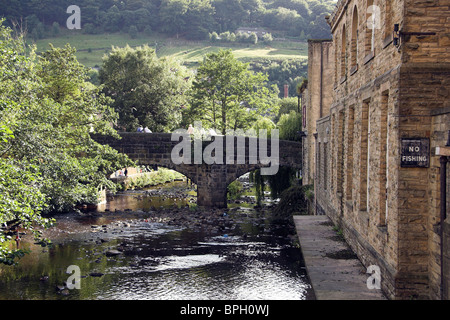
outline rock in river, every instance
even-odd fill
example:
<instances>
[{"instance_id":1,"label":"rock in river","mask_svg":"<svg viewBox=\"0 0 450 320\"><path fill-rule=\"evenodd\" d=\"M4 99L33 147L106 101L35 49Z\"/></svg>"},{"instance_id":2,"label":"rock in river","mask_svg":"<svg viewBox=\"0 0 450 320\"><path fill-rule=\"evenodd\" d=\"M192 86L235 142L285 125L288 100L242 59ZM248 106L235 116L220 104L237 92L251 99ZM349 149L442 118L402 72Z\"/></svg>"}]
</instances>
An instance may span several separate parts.
<instances>
[{"instance_id":1,"label":"rock in river","mask_svg":"<svg viewBox=\"0 0 450 320\"><path fill-rule=\"evenodd\" d=\"M112 256L116 256L121 254L123 253L119 251L114 249L113 249L106 251L105 255L109 257Z\"/></svg>"},{"instance_id":2,"label":"rock in river","mask_svg":"<svg viewBox=\"0 0 450 320\"><path fill-rule=\"evenodd\" d=\"M95 277L100 277L104 275L103 273L97 272L93 272L89 274L90 276Z\"/></svg>"}]
</instances>

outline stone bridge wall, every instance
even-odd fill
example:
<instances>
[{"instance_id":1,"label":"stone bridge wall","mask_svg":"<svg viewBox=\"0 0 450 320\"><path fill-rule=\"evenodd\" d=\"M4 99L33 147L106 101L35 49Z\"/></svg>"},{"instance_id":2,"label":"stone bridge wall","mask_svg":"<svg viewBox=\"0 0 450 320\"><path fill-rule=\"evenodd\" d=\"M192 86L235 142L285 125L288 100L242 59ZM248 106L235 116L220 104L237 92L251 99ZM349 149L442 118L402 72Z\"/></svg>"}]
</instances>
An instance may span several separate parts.
<instances>
[{"instance_id":1,"label":"stone bridge wall","mask_svg":"<svg viewBox=\"0 0 450 320\"><path fill-rule=\"evenodd\" d=\"M191 142L191 153L190 162L175 164L172 160L172 150L182 141L172 141L172 134L160 133L120 133L121 139L97 135L93 137L97 142L108 145L120 152L126 154L139 165L157 165L178 171L193 181L197 186L197 202L199 206L212 207L226 207L226 200L227 186L243 174L269 165L264 165L259 161L261 157L255 157L250 155L255 138L245 138L245 144L240 145L237 137L223 137L223 156L222 161L217 161L213 164L207 164L203 161L199 164L194 164L194 154L195 146ZM286 166L301 169L302 150L301 143L279 140L279 166ZM245 154L245 162L237 163L237 154ZM203 141L202 146L202 151L214 142ZM268 156L270 157L271 144L269 139L267 143ZM227 141L234 141L233 148L227 147ZM258 144L255 154L259 155L260 149Z\"/></svg>"}]
</instances>

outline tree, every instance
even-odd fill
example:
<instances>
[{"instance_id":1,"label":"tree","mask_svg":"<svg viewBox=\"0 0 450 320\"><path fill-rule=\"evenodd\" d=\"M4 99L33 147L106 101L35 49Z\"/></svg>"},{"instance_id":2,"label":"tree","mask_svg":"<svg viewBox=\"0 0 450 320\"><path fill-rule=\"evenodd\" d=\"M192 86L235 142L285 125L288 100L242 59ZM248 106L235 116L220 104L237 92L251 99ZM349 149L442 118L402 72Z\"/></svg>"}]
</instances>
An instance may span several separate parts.
<instances>
[{"instance_id":1,"label":"tree","mask_svg":"<svg viewBox=\"0 0 450 320\"><path fill-rule=\"evenodd\" d=\"M331 31L330 27L327 23L325 17L326 17L326 13L322 13L322 14L317 16L315 20L310 22L310 34L312 38L317 39L328 39L332 37L331 35Z\"/></svg>"},{"instance_id":2,"label":"tree","mask_svg":"<svg viewBox=\"0 0 450 320\"><path fill-rule=\"evenodd\" d=\"M249 42L250 43L256 45L258 42L258 37L256 33L252 32L249 36L248 40Z\"/></svg>"},{"instance_id":3,"label":"tree","mask_svg":"<svg viewBox=\"0 0 450 320\"><path fill-rule=\"evenodd\" d=\"M106 97L101 95L98 88L85 81L87 76L85 68L79 65L74 56L74 50L68 46L62 49L52 48L37 59L34 48L27 48L22 38L16 39L11 36L11 30L0 27L0 224L12 227L20 226L33 232L37 240L45 246L46 243L35 226L49 227L52 223L51 219L42 217L42 213L52 213L56 211L72 209L79 203L96 203L100 185L114 187L107 179L108 174L123 166L132 163L124 156L120 155L109 147L100 145L92 140L90 133L116 134L109 124L116 116L106 104ZM16 258L23 256L24 250L10 249L3 231L0 235L0 263L13 264Z\"/></svg>"},{"instance_id":4,"label":"tree","mask_svg":"<svg viewBox=\"0 0 450 320\"><path fill-rule=\"evenodd\" d=\"M246 12L246 19L247 23L251 25L257 23L264 9L264 5L262 1L263 0L241 0L241 4L243 8Z\"/></svg>"},{"instance_id":5,"label":"tree","mask_svg":"<svg viewBox=\"0 0 450 320\"><path fill-rule=\"evenodd\" d=\"M263 35L262 40L265 44L269 44L273 42L273 38L271 34L269 33L267 33Z\"/></svg>"},{"instance_id":6,"label":"tree","mask_svg":"<svg viewBox=\"0 0 450 320\"><path fill-rule=\"evenodd\" d=\"M277 0L274 2L274 6L279 7L281 7L289 9L295 11L304 18L308 17L310 13L309 6L308 2L304 0Z\"/></svg>"},{"instance_id":7,"label":"tree","mask_svg":"<svg viewBox=\"0 0 450 320\"><path fill-rule=\"evenodd\" d=\"M40 213L45 208L45 197L39 189L40 178L38 168L25 159L18 159L8 156L12 150L11 140L16 139L14 129L20 119L20 115L25 112L26 101L20 102L13 100L19 92L27 91L31 89L27 79L32 78L32 71L30 67L31 59L24 54L23 39L12 39L11 30L2 26L0 21L0 70L0 226L5 227L10 227L13 232L15 227L21 225L26 229L35 232L36 240L41 240L40 235L34 228L38 226L47 227L51 225L53 221L42 217ZM14 263L16 259L21 257L27 252L21 249L12 249L8 242L12 236L0 231L0 263L10 265Z\"/></svg>"},{"instance_id":8,"label":"tree","mask_svg":"<svg viewBox=\"0 0 450 320\"><path fill-rule=\"evenodd\" d=\"M122 21L122 16L120 12L120 11L116 5L114 5L109 9L103 17L103 25L106 31L112 32L116 32L120 30L121 25Z\"/></svg>"},{"instance_id":9,"label":"tree","mask_svg":"<svg viewBox=\"0 0 450 320\"><path fill-rule=\"evenodd\" d=\"M160 7L160 18L161 28L163 32L174 34L178 37L180 32L182 32L186 26L185 15L187 13L189 4L187 0L163 0Z\"/></svg>"},{"instance_id":10,"label":"tree","mask_svg":"<svg viewBox=\"0 0 450 320\"><path fill-rule=\"evenodd\" d=\"M293 97L289 98L284 98L279 100L279 111L277 115L274 120L276 124L280 119L283 114L290 114L291 111L295 111L294 112L298 111L298 98L296 97Z\"/></svg>"},{"instance_id":11,"label":"tree","mask_svg":"<svg viewBox=\"0 0 450 320\"><path fill-rule=\"evenodd\" d=\"M113 107L119 115L118 126L134 132L139 125L148 126L153 132L163 132L178 128L181 120L181 110L187 103L186 93L190 86L188 71L176 61L170 58L158 58L152 48L145 46L133 49L128 46L124 48L113 48L112 52L104 58L99 74L99 78L104 87L103 92L114 100Z\"/></svg>"},{"instance_id":12,"label":"tree","mask_svg":"<svg viewBox=\"0 0 450 320\"><path fill-rule=\"evenodd\" d=\"M309 40L308 39L308 38L305 34L304 30L302 30L300 34L300 40L305 41Z\"/></svg>"},{"instance_id":13,"label":"tree","mask_svg":"<svg viewBox=\"0 0 450 320\"><path fill-rule=\"evenodd\" d=\"M298 29L302 28L304 24L304 18L294 10L282 7L278 7L276 12L274 22L276 27L281 30L285 30L289 35L295 35L298 33Z\"/></svg>"},{"instance_id":14,"label":"tree","mask_svg":"<svg viewBox=\"0 0 450 320\"><path fill-rule=\"evenodd\" d=\"M138 30L136 26L134 25L130 26L130 27L128 32L131 38L133 39L137 38L138 34Z\"/></svg>"},{"instance_id":15,"label":"tree","mask_svg":"<svg viewBox=\"0 0 450 320\"><path fill-rule=\"evenodd\" d=\"M92 133L96 133L117 136L110 124L116 120L117 115L109 105L112 101L101 93L99 88L89 82L88 70L77 61L74 49L68 45L63 48L53 48L43 53L35 64L36 76L36 92L39 104L31 100L25 117L21 118L14 130L15 139L11 140L12 150L8 153L15 158L36 161L43 178L40 189L48 198L46 210L50 212L71 210L76 204L97 203L99 186L106 186L114 191L114 185L106 178L110 173L128 163L127 158L111 148L100 145L90 138Z\"/></svg>"},{"instance_id":16,"label":"tree","mask_svg":"<svg viewBox=\"0 0 450 320\"><path fill-rule=\"evenodd\" d=\"M151 20L151 15L149 11L146 9L141 8L135 11L127 10L121 12L123 19L122 28L130 28L133 26L135 26L139 32L143 31L148 25L150 18Z\"/></svg>"},{"instance_id":17,"label":"tree","mask_svg":"<svg viewBox=\"0 0 450 320\"><path fill-rule=\"evenodd\" d=\"M289 85L289 96L297 96L296 88L298 83L301 82L302 76L306 76L307 72L307 60L302 58L278 59L280 60L272 59L264 59L252 59L250 66L253 71L257 72L268 73L269 85L275 85L279 88L280 97L282 97L283 87L285 84Z\"/></svg>"},{"instance_id":18,"label":"tree","mask_svg":"<svg viewBox=\"0 0 450 320\"><path fill-rule=\"evenodd\" d=\"M215 26L215 22L213 18L214 14L214 9L211 4L210 0L191 0L185 17L186 26L185 27L185 37L189 39L198 40L202 40L207 38L209 32L213 30Z\"/></svg>"},{"instance_id":19,"label":"tree","mask_svg":"<svg viewBox=\"0 0 450 320\"><path fill-rule=\"evenodd\" d=\"M218 42L219 40L219 35L215 32L213 32L209 34L210 41L213 42Z\"/></svg>"},{"instance_id":20,"label":"tree","mask_svg":"<svg viewBox=\"0 0 450 320\"><path fill-rule=\"evenodd\" d=\"M243 19L246 15L246 12L242 6L240 0L213 0L213 5L215 9L214 17L220 28L220 32L229 31L233 31L237 29L241 24Z\"/></svg>"},{"instance_id":21,"label":"tree","mask_svg":"<svg viewBox=\"0 0 450 320\"><path fill-rule=\"evenodd\" d=\"M60 26L58 22L54 22L52 25L52 36L56 37L57 36L59 35L60 31Z\"/></svg>"},{"instance_id":22,"label":"tree","mask_svg":"<svg viewBox=\"0 0 450 320\"><path fill-rule=\"evenodd\" d=\"M10 159L0 158L0 175L2 178L0 182L0 224L3 226L21 226L34 232L36 241L45 241L40 238L40 234L35 228L36 226L47 227L51 226L55 222L51 219L42 217L39 212L43 210L45 203L45 196L40 192L39 187L40 178L37 169L32 165ZM14 263L16 258L22 257L27 252L21 249L13 249L9 248L7 241L11 239L11 235L6 235L2 232L0 235L0 263L10 265Z\"/></svg>"},{"instance_id":23,"label":"tree","mask_svg":"<svg viewBox=\"0 0 450 320\"><path fill-rule=\"evenodd\" d=\"M294 111L292 111L288 114L282 114L279 121L278 121L277 125L279 129L279 135L280 139L296 141L300 140L300 135L299 137L298 132L302 130L301 114Z\"/></svg>"},{"instance_id":24,"label":"tree","mask_svg":"<svg viewBox=\"0 0 450 320\"><path fill-rule=\"evenodd\" d=\"M231 50L222 50L217 53L211 53L206 56L198 69L193 85L191 97L191 106L187 115L190 120L201 120L205 121L206 126L219 128L223 135L227 129L246 129L251 127L253 121L263 114L270 110L271 104L276 95L273 88L266 87L267 80L267 76L260 73L255 74L248 69L248 65L241 62L234 57Z\"/></svg>"},{"instance_id":25,"label":"tree","mask_svg":"<svg viewBox=\"0 0 450 320\"><path fill-rule=\"evenodd\" d=\"M256 135L259 136L260 130L266 130L267 134L267 137L270 138L272 129L276 129L276 126L274 122L268 118L266 117L261 116L260 118L253 123L252 128L255 132Z\"/></svg>"},{"instance_id":26,"label":"tree","mask_svg":"<svg viewBox=\"0 0 450 320\"><path fill-rule=\"evenodd\" d=\"M135 11L134 12L135 19L134 23L139 31L144 31L147 26L148 26L149 20L150 20L152 16L150 12L146 9L142 8Z\"/></svg>"}]
</instances>

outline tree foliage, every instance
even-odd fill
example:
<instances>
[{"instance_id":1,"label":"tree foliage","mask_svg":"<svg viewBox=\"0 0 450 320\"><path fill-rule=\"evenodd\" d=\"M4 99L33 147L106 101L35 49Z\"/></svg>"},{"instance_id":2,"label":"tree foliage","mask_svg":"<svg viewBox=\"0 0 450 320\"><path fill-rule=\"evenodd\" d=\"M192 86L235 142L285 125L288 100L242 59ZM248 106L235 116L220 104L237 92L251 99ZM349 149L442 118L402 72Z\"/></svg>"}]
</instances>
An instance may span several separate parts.
<instances>
[{"instance_id":1,"label":"tree foliage","mask_svg":"<svg viewBox=\"0 0 450 320\"><path fill-rule=\"evenodd\" d=\"M289 90L288 92L290 97L297 96L297 86L307 74L308 64L307 59L299 58L286 59L280 60L264 58L252 59L249 63L250 69L256 72L260 72L268 75L268 81L269 85L276 85L280 91L280 98L284 93L284 85L289 85Z\"/></svg>"},{"instance_id":2,"label":"tree foliage","mask_svg":"<svg viewBox=\"0 0 450 320\"><path fill-rule=\"evenodd\" d=\"M125 0L121 1L111 0L79 0L76 4L80 7L82 14L82 28L86 28L86 32L91 33L126 31L133 25L142 33L148 25L154 31L163 32L171 36L180 36L190 39L206 39L210 32L235 32L238 27L259 27L270 28L272 33L278 37L289 36L299 38L302 33L317 38L327 38L331 36L329 28L326 24L325 16L331 13L335 5L335 1L331 0L138 0ZM73 3L68 0L12 0L0 2L0 14L7 18L9 23L23 21L28 32L33 38L38 39L53 33L52 24L56 21L60 26L64 26L68 17L66 11L67 7Z\"/></svg>"},{"instance_id":3,"label":"tree foliage","mask_svg":"<svg viewBox=\"0 0 450 320\"><path fill-rule=\"evenodd\" d=\"M290 114L291 111L298 112L299 110L298 101L298 97L293 97L289 98L284 98L279 100L279 108L277 116L274 119L274 123L278 123L280 119L283 114Z\"/></svg>"},{"instance_id":4,"label":"tree foliage","mask_svg":"<svg viewBox=\"0 0 450 320\"><path fill-rule=\"evenodd\" d=\"M267 87L267 76L260 73L254 73L248 69L248 64L243 63L236 59L231 50L222 50L216 53L211 53L206 56L198 69L192 88L190 108L187 113L187 117L191 119L202 120L205 122L205 126L209 127L218 128L224 135L227 129L237 130L238 129L248 129L256 119L261 115L269 112L276 97L276 89Z\"/></svg>"},{"instance_id":5,"label":"tree foliage","mask_svg":"<svg viewBox=\"0 0 450 320\"><path fill-rule=\"evenodd\" d=\"M154 132L166 132L178 128L181 121L181 110L187 103L186 93L190 86L190 76L187 69L171 58L158 58L153 49L147 46L140 47L133 49L128 46L124 48L113 48L112 52L105 57L99 73L99 78L104 87L103 92L108 96L114 99L112 106L119 115L117 126L133 132L140 125L149 127Z\"/></svg>"},{"instance_id":6,"label":"tree foliage","mask_svg":"<svg viewBox=\"0 0 450 320\"><path fill-rule=\"evenodd\" d=\"M302 129L302 121L301 114L294 111L292 111L288 114L282 114L278 123L277 124L279 129L279 133L280 139L286 140L299 141L300 139L299 131L303 130Z\"/></svg>"},{"instance_id":7,"label":"tree foliage","mask_svg":"<svg viewBox=\"0 0 450 320\"><path fill-rule=\"evenodd\" d=\"M40 56L36 55L33 48L27 48L22 38L17 39L11 36L11 30L0 25L0 223L3 227L8 224L17 225L35 231L35 236L39 237L39 233L33 228L37 226L48 227L52 219L44 218L42 214L73 209L75 205L83 203L96 203L100 186L114 187L107 178L107 174L131 162L124 156L120 155L109 147L100 145L91 139L91 133L117 135L109 123L117 118L115 112L107 105L110 101L100 93L100 89L87 82L87 70L79 64L74 55L75 50L69 46L62 48L52 48ZM0 262L11 264L18 257L23 256L23 251L10 248L6 242L7 238L3 232L0 235Z\"/></svg>"}]
</instances>

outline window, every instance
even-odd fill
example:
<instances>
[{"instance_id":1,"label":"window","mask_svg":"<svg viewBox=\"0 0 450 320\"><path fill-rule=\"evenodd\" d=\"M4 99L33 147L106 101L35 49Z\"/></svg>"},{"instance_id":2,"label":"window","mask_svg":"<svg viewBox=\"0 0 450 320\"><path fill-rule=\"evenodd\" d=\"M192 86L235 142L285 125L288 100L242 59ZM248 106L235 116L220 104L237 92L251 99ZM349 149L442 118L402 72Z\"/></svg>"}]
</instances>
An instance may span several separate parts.
<instances>
[{"instance_id":1,"label":"window","mask_svg":"<svg viewBox=\"0 0 450 320\"><path fill-rule=\"evenodd\" d=\"M384 1L385 5L385 17L384 22L385 20L384 27L385 27L384 32L384 39L391 37L392 35L393 26L392 21L392 6L391 1L393 0L386 0Z\"/></svg>"},{"instance_id":2,"label":"window","mask_svg":"<svg viewBox=\"0 0 450 320\"><path fill-rule=\"evenodd\" d=\"M368 55L372 53L373 53L374 49L375 35L375 31L377 16L377 10L375 10L373 4L373 0L368 0L367 2L366 17L366 27L365 48L365 54Z\"/></svg>"},{"instance_id":3,"label":"window","mask_svg":"<svg viewBox=\"0 0 450 320\"><path fill-rule=\"evenodd\" d=\"M347 122L347 150L346 154L347 158L347 174L346 195L346 200L352 200L353 180L353 152L354 130L354 106L352 106L348 109Z\"/></svg>"},{"instance_id":4,"label":"window","mask_svg":"<svg viewBox=\"0 0 450 320\"><path fill-rule=\"evenodd\" d=\"M387 150L388 144L388 111L389 91L383 93L381 98L380 113L380 159L379 188L379 226L385 226L386 224L388 207L387 198L387 191L388 187L387 172L388 154Z\"/></svg>"},{"instance_id":5,"label":"window","mask_svg":"<svg viewBox=\"0 0 450 320\"><path fill-rule=\"evenodd\" d=\"M340 111L339 114L337 132L338 130L337 139L338 137L337 146L337 192L341 193L342 195L343 190L343 186L344 164L344 151L343 153L344 147L344 111Z\"/></svg>"},{"instance_id":6,"label":"window","mask_svg":"<svg viewBox=\"0 0 450 320\"><path fill-rule=\"evenodd\" d=\"M332 41L334 42L335 50L334 49L335 55L335 68L334 66L335 74L335 84L337 85L339 82L338 73L338 69L340 64L339 63L339 54L338 45L338 41L336 40L337 41Z\"/></svg>"},{"instance_id":7,"label":"window","mask_svg":"<svg viewBox=\"0 0 450 320\"><path fill-rule=\"evenodd\" d=\"M336 132L336 116L333 112L332 116L331 127L330 146L331 144L330 151L330 175L331 179L330 184L330 189L334 191L334 183L336 160L335 154L336 146L337 135Z\"/></svg>"},{"instance_id":8,"label":"window","mask_svg":"<svg viewBox=\"0 0 450 320\"><path fill-rule=\"evenodd\" d=\"M323 179L324 185L324 189L327 190L328 182L328 142L324 142L324 144L323 149L324 147L323 154L323 175L324 175Z\"/></svg>"},{"instance_id":9,"label":"window","mask_svg":"<svg viewBox=\"0 0 450 320\"><path fill-rule=\"evenodd\" d=\"M322 179L321 157L321 142L318 143L317 154L317 160L316 171L318 183L319 186L322 186Z\"/></svg>"},{"instance_id":10,"label":"window","mask_svg":"<svg viewBox=\"0 0 450 320\"><path fill-rule=\"evenodd\" d=\"M360 184L359 188L360 196L360 204L359 209L366 212L368 208L367 204L368 200L368 173L369 151L369 106L370 100L363 102L362 106L361 115L361 124L360 155Z\"/></svg>"},{"instance_id":11,"label":"window","mask_svg":"<svg viewBox=\"0 0 450 320\"><path fill-rule=\"evenodd\" d=\"M346 35L346 27L344 24L342 34L341 57L341 78L346 76L347 70L347 64L346 45L346 40L347 42Z\"/></svg>"},{"instance_id":12,"label":"window","mask_svg":"<svg viewBox=\"0 0 450 320\"><path fill-rule=\"evenodd\" d=\"M357 65L358 46L359 31L358 30L358 20L359 22L358 15L358 11L356 6L355 5L353 13L352 28L351 50L351 66L354 67Z\"/></svg>"},{"instance_id":13,"label":"window","mask_svg":"<svg viewBox=\"0 0 450 320\"><path fill-rule=\"evenodd\" d=\"M304 92L301 97L302 111L303 128L307 130L307 119L306 102L306 93Z\"/></svg>"}]
</instances>

